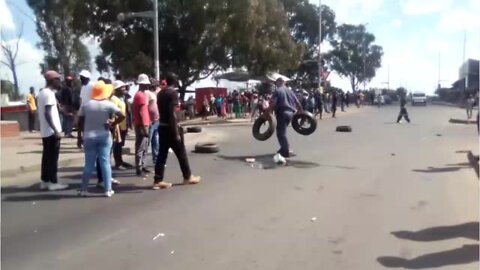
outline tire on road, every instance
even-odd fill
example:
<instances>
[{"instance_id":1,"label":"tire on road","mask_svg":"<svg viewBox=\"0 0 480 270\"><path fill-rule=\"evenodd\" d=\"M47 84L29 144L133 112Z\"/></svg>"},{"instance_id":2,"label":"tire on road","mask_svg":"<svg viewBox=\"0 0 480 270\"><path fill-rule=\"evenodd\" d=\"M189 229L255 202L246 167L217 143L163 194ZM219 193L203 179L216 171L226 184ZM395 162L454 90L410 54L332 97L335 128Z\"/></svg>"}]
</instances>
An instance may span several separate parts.
<instances>
[{"instance_id":1,"label":"tire on road","mask_svg":"<svg viewBox=\"0 0 480 270\"><path fill-rule=\"evenodd\" d=\"M186 130L187 133L198 133L202 132L202 128L197 126L193 126L191 127L187 127Z\"/></svg>"},{"instance_id":2,"label":"tire on road","mask_svg":"<svg viewBox=\"0 0 480 270\"><path fill-rule=\"evenodd\" d=\"M272 136L275 131L276 125L276 120L269 114L261 114L255 121L252 128L252 133L254 138L260 141L264 141L268 139ZM268 128L265 132L261 133L260 128L266 123L268 123Z\"/></svg>"},{"instance_id":3,"label":"tire on road","mask_svg":"<svg viewBox=\"0 0 480 270\"><path fill-rule=\"evenodd\" d=\"M337 126L336 129L337 132L352 132L352 128L349 126Z\"/></svg>"},{"instance_id":4,"label":"tire on road","mask_svg":"<svg viewBox=\"0 0 480 270\"><path fill-rule=\"evenodd\" d=\"M197 143L195 146L195 152L198 153L215 153L219 152L219 147L217 144L209 142L205 143Z\"/></svg>"},{"instance_id":5,"label":"tire on road","mask_svg":"<svg viewBox=\"0 0 480 270\"><path fill-rule=\"evenodd\" d=\"M292 126L295 131L300 134L305 136L310 135L316 130L317 126L317 122L314 116L309 112L301 112L296 114L295 114L292 119ZM308 123L308 127L303 127L303 126L304 121Z\"/></svg>"}]
</instances>

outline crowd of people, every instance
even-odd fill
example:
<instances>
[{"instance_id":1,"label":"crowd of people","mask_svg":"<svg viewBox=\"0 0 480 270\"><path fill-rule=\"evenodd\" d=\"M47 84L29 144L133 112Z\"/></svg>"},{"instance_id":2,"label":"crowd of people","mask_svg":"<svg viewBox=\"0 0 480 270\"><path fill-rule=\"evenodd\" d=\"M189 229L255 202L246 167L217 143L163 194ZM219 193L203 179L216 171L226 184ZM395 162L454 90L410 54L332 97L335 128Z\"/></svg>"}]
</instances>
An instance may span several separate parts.
<instances>
[{"instance_id":1,"label":"crowd of people","mask_svg":"<svg viewBox=\"0 0 480 270\"><path fill-rule=\"evenodd\" d=\"M62 83L59 72L51 70L43 74L47 85L40 90L36 98L34 88L27 97L27 103L32 119L38 111L43 148L40 189L45 190L61 190L69 187L65 184L59 183L57 174L61 137L74 138L72 133L73 127L77 127L77 146L84 149L85 159L81 186L78 192L78 196L87 196L89 181L95 171L98 179L97 188L103 188L105 197L111 197L114 193L112 186L121 183L112 177L111 157L113 154L114 170L135 169L136 176L145 177L152 171L146 165L148 148L151 147L152 159L155 169L152 187L155 190L172 187L172 183L163 180L168 153L170 148L177 157L181 167L184 184L198 184L201 178L191 173L183 137L183 129L179 126L176 116L180 103L175 86L175 77L169 76L159 83L151 79L145 74L140 74L136 82L138 89L131 104L126 100L130 99L128 92L130 86L120 80L113 81L101 77L96 81L91 80L91 73L83 69L78 75L81 85L80 92L73 89L73 77L67 75ZM135 166L123 161L122 152L129 129L133 129L135 134ZM35 129L30 127L31 132Z\"/></svg>"}]
</instances>

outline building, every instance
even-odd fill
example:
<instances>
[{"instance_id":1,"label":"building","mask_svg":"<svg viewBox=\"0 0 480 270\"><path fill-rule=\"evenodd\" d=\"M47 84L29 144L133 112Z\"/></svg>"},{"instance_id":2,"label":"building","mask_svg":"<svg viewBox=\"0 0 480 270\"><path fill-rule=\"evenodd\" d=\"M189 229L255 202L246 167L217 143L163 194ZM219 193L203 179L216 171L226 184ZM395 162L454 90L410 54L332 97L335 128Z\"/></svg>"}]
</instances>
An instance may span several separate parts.
<instances>
[{"instance_id":1,"label":"building","mask_svg":"<svg viewBox=\"0 0 480 270\"><path fill-rule=\"evenodd\" d=\"M468 59L459 69L459 79L452 85L452 89L456 91L466 91L472 93L479 92L479 74L480 60Z\"/></svg>"}]
</instances>

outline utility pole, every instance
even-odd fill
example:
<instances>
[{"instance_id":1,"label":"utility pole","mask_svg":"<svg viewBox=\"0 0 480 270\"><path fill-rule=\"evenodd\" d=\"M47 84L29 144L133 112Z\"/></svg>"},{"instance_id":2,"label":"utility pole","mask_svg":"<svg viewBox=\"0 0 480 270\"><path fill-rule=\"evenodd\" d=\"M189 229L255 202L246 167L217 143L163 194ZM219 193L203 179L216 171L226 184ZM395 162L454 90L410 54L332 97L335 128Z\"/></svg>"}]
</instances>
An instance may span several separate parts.
<instances>
[{"instance_id":1,"label":"utility pole","mask_svg":"<svg viewBox=\"0 0 480 270\"><path fill-rule=\"evenodd\" d=\"M463 50L463 58L462 65L465 65L463 69L463 74L465 78L464 87L464 95L466 95L466 91L468 84L468 69L469 67L467 62L466 64L465 54L466 56L466 29L464 32Z\"/></svg>"},{"instance_id":2,"label":"utility pole","mask_svg":"<svg viewBox=\"0 0 480 270\"><path fill-rule=\"evenodd\" d=\"M154 11L154 19L153 17L154 23L154 48L155 74L155 78L159 84L160 82L160 73L159 52L159 24L158 19L159 21L158 14L158 1L160 0L153 0L153 4L154 8L153 13Z\"/></svg>"},{"instance_id":3,"label":"utility pole","mask_svg":"<svg viewBox=\"0 0 480 270\"><path fill-rule=\"evenodd\" d=\"M319 92L322 93L322 89L321 85L322 79L322 67L323 67L322 63L321 50L322 30L322 4L321 0L319 0L319 32L318 51L318 61L319 77L318 82Z\"/></svg>"}]
</instances>

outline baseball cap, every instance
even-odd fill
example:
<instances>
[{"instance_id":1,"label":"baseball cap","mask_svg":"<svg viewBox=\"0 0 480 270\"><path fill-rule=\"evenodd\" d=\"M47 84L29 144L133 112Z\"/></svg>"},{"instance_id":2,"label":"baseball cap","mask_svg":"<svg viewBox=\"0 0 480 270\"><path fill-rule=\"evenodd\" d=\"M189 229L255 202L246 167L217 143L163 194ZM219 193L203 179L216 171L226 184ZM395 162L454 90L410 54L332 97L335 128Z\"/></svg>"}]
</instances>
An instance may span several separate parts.
<instances>
[{"instance_id":1,"label":"baseball cap","mask_svg":"<svg viewBox=\"0 0 480 270\"><path fill-rule=\"evenodd\" d=\"M90 72L86 70L82 70L79 74L79 76L86 78L91 78L91 76Z\"/></svg>"},{"instance_id":2,"label":"baseball cap","mask_svg":"<svg viewBox=\"0 0 480 270\"><path fill-rule=\"evenodd\" d=\"M47 70L49 71L45 72L44 77L46 80L59 79L61 78L61 75L57 72L53 70Z\"/></svg>"},{"instance_id":3,"label":"baseball cap","mask_svg":"<svg viewBox=\"0 0 480 270\"><path fill-rule=\"evenodd\" d=\"M149 78L146 74L141 74L138 76L137 83L138 84L151 84Z\"/></svg>"}]
</instances>

